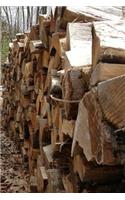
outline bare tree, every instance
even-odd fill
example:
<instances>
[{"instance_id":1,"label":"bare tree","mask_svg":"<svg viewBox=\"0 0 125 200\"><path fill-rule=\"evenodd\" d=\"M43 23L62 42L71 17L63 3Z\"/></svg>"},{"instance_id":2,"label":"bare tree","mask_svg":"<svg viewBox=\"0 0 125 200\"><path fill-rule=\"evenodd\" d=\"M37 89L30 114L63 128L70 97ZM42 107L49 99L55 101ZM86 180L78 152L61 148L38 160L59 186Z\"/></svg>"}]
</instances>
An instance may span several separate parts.
<instances>
[{"instance_id":1,"label":"bare tree","mask_svg":"<svg viewBox=\"0 0 125 200\"><path fill-rule=\"evenodd\" d=\"M27 29L29 29L30 16L30 9L28 5L27 7Z\"/></svg>"},{"instance_id":2,"label":"bare tree","mask_svg":"<svg viewBox=\"0 0 125 200\"><path fill-rule=\"evenodd\" d=\"M36 24L38 23L38 19L39 13L46 14L47 8L48 7L36 7L30 6L32 7L26 6L22 6L14 7L4 6L0 9L2 9L2 13L8 26L8 30L10 41L12 38L18 32L23 31L23 32L27 29L29 29L35 22Z\"/></svg>"},{"instance_id":3,"label":"bare tree","mask_svg":"<svg viewBox=\"0 0 125 200\"><path fill-rule=\"evenodd\" d=\"M25 15L24 10L24 6L22 6L22 10L23 22L23 33L25 29Z\"/></svg>"},{"instance_id":4,"label":"bare tree","mask_svg":"<svg viewBox=\"0 0 125 200\"><path fill-rule=\"evenodd\" d=\"M12 38L11 35L12 37L11 32L11 25L9 16L8 7L4 6L6 7L3 6L4 13L5 13L8 25L9 39L11 40Z\"/></svg>"},{"instance_id":5,"label":"bare tree","mask_svg":"<svg viewBox=\"0 0 125 200\"><path fill-rule=\"evenodd\" d=\"M40 8L41 7L37 7L36 12L36 25L38 23L38 19Z\"/></svg>"},{"instance_id":6,"label":"bare tree","mask_svg":"<svg viewBox=\"0 0 125 200\"><path fill-rule=\"evenodd\" d=\"M30 17L30 28L32 26L33 20L33 6L32 5L31 10L30 14L31 12Z\"/></svg>"}]
</instances>

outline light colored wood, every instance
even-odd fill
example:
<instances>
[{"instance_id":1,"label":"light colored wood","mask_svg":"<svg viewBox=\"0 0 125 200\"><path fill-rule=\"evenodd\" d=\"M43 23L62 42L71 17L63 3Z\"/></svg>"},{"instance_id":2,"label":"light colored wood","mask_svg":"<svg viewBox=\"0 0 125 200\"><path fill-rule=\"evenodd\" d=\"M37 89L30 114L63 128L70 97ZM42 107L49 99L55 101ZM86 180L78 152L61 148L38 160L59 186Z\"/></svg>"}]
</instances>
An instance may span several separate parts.
<instances>
[{"instance_id":1,"label":"light colored wood","mask_svg":"<svg viewBox=\"0 0 125 200\"><path fill-rule=\"evenodd\" d=\"M50 137L51 132L48 126L48 123L47 118L45 119L41 117L39 117L39 141L40 149L44 148L42 147L48 144L50 144L51 138L50 139L51 135Z\"/></svg>"},{"instance_id":2,"label":"light colored wood","mask_svg":"<svg viewBox=\"0 0 125 200\"><path fill-rule=\"evenodd\" d=\"M64 77L63 84L63 99L66 100L81 100L83 96L85 91L85 87L84 86L85 84L83 76L82 70L78 70L72 69L67 71ZM71 120L71 119L75 120L77 116L78 108L78 103L66 103L64 104L66 119Z\"/></svg>"},{"instance_id":3,"label":"light colored wood","mask_svg":"<svg viewBox=\"0 0 125 200\"><path fill-rule=\"evenodd\" d=\"M37 23L35 26L34 24L31 28L30 32L27 32L27 34L31 40L39 40L39 26Z\"/></svg>"},{"instance_id":4,"label":"light colored wood","mask_svg":"<svg viewBox=\"0 0 125 200\"><path fill-rule=\"evenodd\" d=\"M45 50L44 49L42 56L42 68L43 66L47 68L48 68L49 60L49 52Z\"/></svg>"},{"instance_id":5,"label":"light colored wood","mask_svg":"<svg viewBox=\"0 0 125 200\"><path fill-rule=\"evenodd\" d=\"M115 166L97 165L92 164L94 163L89 163L86 159L83 153L81 152L77 152L75 156L74 154L73 161L73 168L74 173L78 173L79 176L81 181L84 182L92 182L105 183L112 180L119 179L120 176L122 176L123 170L122 166Z\"/></svg>"},{"instance_id":6,"label":"light colored wood","mask_svg":"<svg viewBox=\"0 0 125 200\"><path fill-rule=\"evenodd\" d=\"M49 169L53 167L53 160L52 156L53 150L51 143L50 145L47 145L43 147L43 151L45 156L45 165L46 169Z\"/></svg>"},{"instance_id":7,"label":"light colored wood","mask_svg":"<svg viewBox=\"0 0 125 200\"><path fill-rule=\"evenodd\" d=\"M116 164L116 161L113 152L113 144L111 134L111 130L109 126L103 122L102 114L100 106L97 99L97 92L98 91L94 90L87 93L86 94L81 101L79 105L79 107L78 114L75 126L74 135L74 140L72 146L72 154L73 152L75 147L76 141L80 144L78 145L83 148L83 151L87 160L89 161L96 160L97 163L102 164L112 165Z\"/></svg>"},{"instance_id":8,"label":"light colored wood","mask_svg":"<svg viewBox=\"0 0 125 200\"><path fill-rule=\"evenodd\" d=\"M73 67L80 67L91 66L92 64L92 35L91 28L92 30L92 25L88 23L68 23L67 30L67 35L66 39L67 43L66 42L67 48L67 52L65 53L70 65Z\"/></svg>"},{"instance_id":9,"label":"light colored wood","mask_svg":"<svg viewBox=\"0 0 125 200\"><path fill-rule=\"evenodd\" d=\"M44 47L42 42L40 41L42 40L34 40L30 41L29 48L30 46L30 52L33 53L37 54L42 53Z\"/></svg>"},{"instance_id":10,"label":"light colored wood","mask_svg":"<svg viewBox=\"0 0 125 200\"><path fill-rule=\"evenodd\" d=\"M48 182L48 176L46 170L44 166L41 166L37 165L37 186L38 192L45 192Z\"/></svg>"},{"instance_id":11,"label":"light colored wood","mask_svg":"<svg viewBox=\"0 0 125 200\"><path fill-rule=\"evenodd\" d=\"M62 132L66 135L69 135L72 139L73 137L75 124L75 120L68 120L64 119L62 123L62 127L61 132Z\"/></svg>"},{"instance_id":12,"label":"light colored wood","mask_svg":"<svg viewBox=\"0 0 125 200\"><path fill-rule=\"evenodd\" d=\"M91 76L90 84L93 86L99 83L100 82L113 78L118 76L123 75L125 74L125 66L124 64L120 64L106 63L98 63L100 64L96 64L98 65L94 68L92 73Z\"/></svg>"},{"instance_id":13,"label":"light colored wood","mask_svg":"<svg viewBox=\"0 0 125 200\"><path fill-rule=\"evenodd\" d=\"M57 169L49 169L47 170L48 178L48 185L46 191L48 193L58 193L63 191L63 187L62 182L60 171Z\"/></svg>"},{"instance_id":14,"label":"light colored wood","mask_svg":"<svg viewBox=\"0 0 125 200\"><path fill-rule=\"evenodd\" d=\"M27 78L31 75L33 74L33 63L31 62L29 62L25 64L25 68L23 72L24 73L24 77Z\"/></svg>"},{"instance_id":15,"label":"light colored wood","mask_svg":"<svg viewBox=\"0 0 125 200\"><path fill-rule=\"evenodd\" d=\"M63 175L62 179L65 191L67 192L65 193L76 193L77 192L76 183L74 179L74 174L69 174L64 176Z\"/></svg>"},{"instance_id":16,"label":"light colored wood","mask_svg":"<svg viewBox=\"0 0 125 200\"><path fill-rule=\"evenodd\" d=\"M124 86L125 88L125 75L121 75L121 76L105 81L101 83L99 83L98 88L98 92L99 102L101 106L103 112L106 119L110 122L115 126L118 128L123 128L125 125L125 115L123 111L125 107L124 103L125 97Z\"/></svg>"},{"instance_id":17,"label":"light colored wood","mask_svg":"<svg viewBox=\"0 0 125 200\"><path fill-rule=\"evenodd\" d=\"M63 8L62 9L61 14L58 15L61 16L60 23L60 27L64 29L65 29L68 22L86 22L99 21L103 20L102 21L107 19L108 20L118 20L122 15L122 9L120 6L118 10L115 6L109 7L108 8L104 6L95 6L97 7L91 6L83 6L77 7L70 6Z\"/></svg>"},{"instance_id":18,"label":"light colored wood","mask_svg":"<svg viewBox=\"0 0 125 200\"><path fill-rule=\"evenodd\" d=\"M33 193L37 193L37 181L36 176L32 176L34 175L30 176L30 192Z\"/></svg>"},{"instance_id":19,"label":"light colored wood","mask_svg":"<svg viewBox=\"0 0 125 200\"><path fill-rule=\"evenodd\" d=\"M93 25L93 51L92 60L93 66L94 68L99 61L105 62L121 63L121 64L125 63L125 41L125 35L123 27L124 27L125 23L122 19L121 21L112 21L94 22ZM104 31L105 30L107 31Z\"/></svg>"},{"instance_id":20,"label":"light colored wood","mask_svg":"<svg viewBox=\"0 0 125 200\"><path fill-rule=\"evenodd\" d=\"M59 39L59 33L53 33L52 36L50 50L50 54L53 47L54 48L55 48L56 51L61 58L61 49Z\"/></svg>"},{"instance_id":21,"label":"light colored wood","mask_svg":"<svg viewBox=\"0 0 125 200\"><path fill-rule=\"evenodd\" d=\"M49 20L45 20L46 18L47 17L43 15L39 15L39 26L40 38L43 43L45 47L48 47L48 37L47 32L45 27L49 27L46 29L49 29L50 23L50 21Z\"/></svg>"}]
</instances>

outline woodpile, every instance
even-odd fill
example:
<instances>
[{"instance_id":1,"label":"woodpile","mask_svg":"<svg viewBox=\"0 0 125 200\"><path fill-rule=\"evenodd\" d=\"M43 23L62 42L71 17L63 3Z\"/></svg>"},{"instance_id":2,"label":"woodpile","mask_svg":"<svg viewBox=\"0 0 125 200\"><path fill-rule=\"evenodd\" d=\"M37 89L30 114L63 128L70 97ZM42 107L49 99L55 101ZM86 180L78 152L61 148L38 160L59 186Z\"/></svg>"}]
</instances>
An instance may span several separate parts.
<instances>
[{"instance_id":1,"label":"woodpile","mask_svg":"<svg viewBox=\"0 0 125 200\"><path fill-rule=\"evenodd\" d=\"M2 82L5 88L3 93L4 103L3 101L2 121L3 127L7 129L11 138L16 141L21 150L23 158L24 165L28 167L31 178L31 190L34 192L111 192L118 190L118 182L121 190L125 187L123 185L125 154L125 132L125 116L124 112L125 104L125 94L124 90L125 82L125 34L124 30L125 24L124 20L120 19L120 9L116 8L112 8L113 18L117 18L117 21L111 21L108 14L103 9L99 15L99 10L95 10L89 7L91 15L77 10L77 12L65 7L57 7L54 14L48 17L43 15L39 15L39 24L31 27L31 30L24 33L17 34L15 39L10 43L8 61L2 68ZM110 8L106 11L111 11Z\"/></svg>"}]
</instances>

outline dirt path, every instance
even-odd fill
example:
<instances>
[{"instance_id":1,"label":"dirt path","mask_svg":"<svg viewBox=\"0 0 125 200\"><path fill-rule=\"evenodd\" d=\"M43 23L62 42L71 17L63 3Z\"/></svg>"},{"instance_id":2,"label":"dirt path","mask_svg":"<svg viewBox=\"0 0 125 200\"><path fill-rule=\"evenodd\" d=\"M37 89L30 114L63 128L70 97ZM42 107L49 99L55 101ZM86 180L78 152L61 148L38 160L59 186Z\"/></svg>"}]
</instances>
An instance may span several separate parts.
<instances>
[{"instance_id":1,"label":"dirt path","mask_svg":"<svg viewBox=\"0 0 125 200\"><path fill-rule=\"evenodd\" d=\"M9 137L6 136L4 132L1 131L0 136L0 175L1 181L0 192L3 193L16 193L14 192L20 193L29 192L29 177L25 169L23 169L22 160L20 152L17 150L16 146L13 141L11 141Z\"/></svg>"}]
</instances>

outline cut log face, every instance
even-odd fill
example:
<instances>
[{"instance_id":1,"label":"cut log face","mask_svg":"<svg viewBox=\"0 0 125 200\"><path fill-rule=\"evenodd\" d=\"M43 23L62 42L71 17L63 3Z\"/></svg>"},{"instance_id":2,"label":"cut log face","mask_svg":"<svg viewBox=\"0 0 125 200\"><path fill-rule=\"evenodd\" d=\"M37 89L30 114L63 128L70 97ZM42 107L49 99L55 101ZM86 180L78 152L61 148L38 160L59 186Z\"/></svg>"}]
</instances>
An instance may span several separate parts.
<instances>
[{"instance_id":1,"label":"cut log face","mask_svg":"<svg viewBox=\"0 0 125 200\"><path fill-rule=\"evenodd\" d=\"M93 50L92 61L94 68L99 61L110 63L121 63L121 64L125 63L125 34L124 32L125 22L121 20L122 21L112 21L94 22L93 25ZM104 31L105 30L107 31Z\"/></svg>"},{"instance_id":2,"label":"cut log face","mask_svg":"<svg viewBox=\"0 0 125 200\"><path fill-rule=\"evenodd\" d=\"M106 119L110 122L115 126L118 128L123 128L125 125L125 113L123 112L125 108L124 99L125 101L125 94L124 90L125 84L125 76L123 75L118 77L117 77L103 82L98 84L98 94L99 102L101 106L101 107Z\"/></svg>"},{"instance_id":3,"label":"cut log face","mask_svg":"<svg viewBox=\"0 0 125 200\"><path fill-rule=\"evenodd\" d=\"M125 66L124 64L120 64L106 63L99 63L93 70L92 75L91 73L91 78L90 82L91 86L93 86L99 83L100 82L113 78L118 76L123 75L125 74Z\"/></svg>"}]
</instances>

